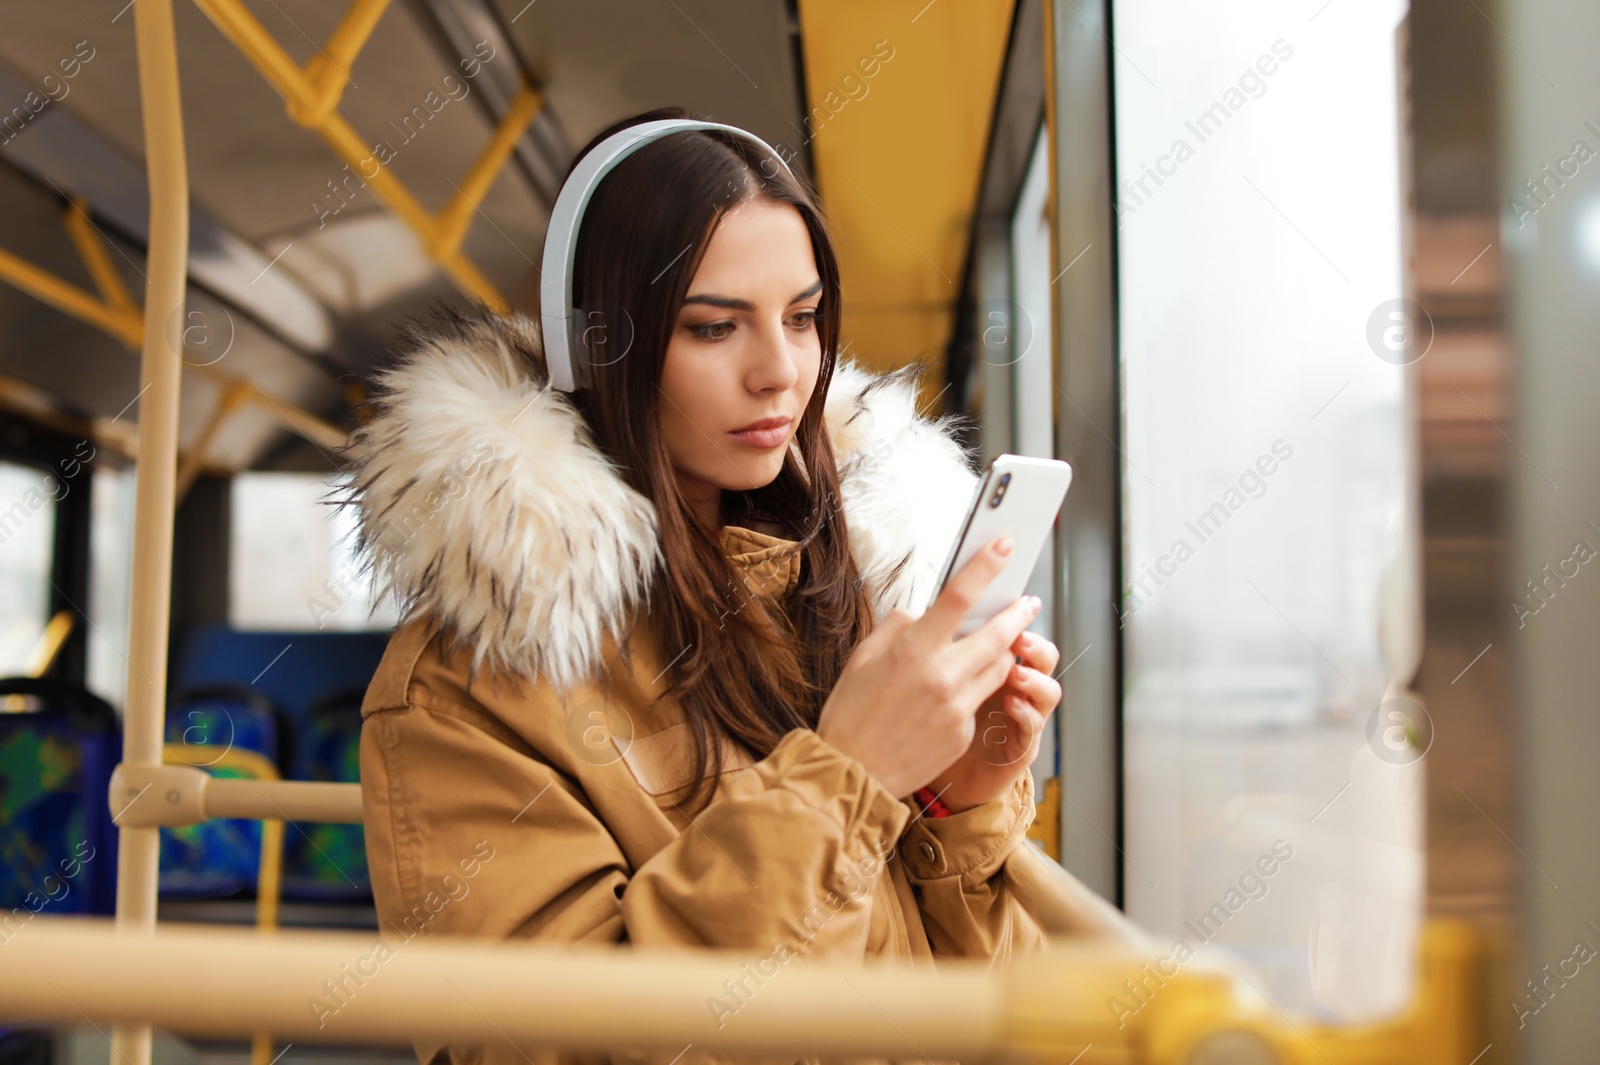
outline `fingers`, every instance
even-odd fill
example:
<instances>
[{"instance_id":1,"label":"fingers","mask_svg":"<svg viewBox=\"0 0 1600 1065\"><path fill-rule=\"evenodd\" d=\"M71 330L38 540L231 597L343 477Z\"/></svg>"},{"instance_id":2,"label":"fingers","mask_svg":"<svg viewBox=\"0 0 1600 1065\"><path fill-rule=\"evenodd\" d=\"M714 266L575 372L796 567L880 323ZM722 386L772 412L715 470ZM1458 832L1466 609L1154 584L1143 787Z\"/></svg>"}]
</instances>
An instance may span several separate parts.
<instances>
[{"instance_id":1,"label":"fingers","mask_svg":"<svg viewBox=\"0 0 1600 1065\"><path fill-rule=\"evenodd\" d=\"M1006 711L1018 729L1018 743L1030 750L1034 748L1044 729L1048 716L1048 711L1043 711L1024 696L1011 699L1011 704Z\"/></svg>"},{"instance_id":2,"label":"fingers","mask_svg":"<svg viewBox=\"0 0 1600 1065\"><path fill-rule=\"evenodd\" d=\"M953 639L957 627L992 581L1004 568L1011 550L1009 538L1003 537L984 546L950 578L920 619L921 627L926 629L931 646L942 646Z\"/></svg>"},{"instance_id":3,"label":"fingers","mask_svg":"<svg viewBox=\"0 0 1600 1065\"><path fill-rule=\"evenodd\" d=\"M1053 675L1060 658L1060 651L1053 642L1035 633L1024 631L1012 646L1013 653L1021 656L1022 663L1042 673Z\"/></svg>"},{"instance_id":4,"label":"fingers","mask_svg":"<svg viewBox=\"0 0 1600 1065\"><path fill-rule=\"evenodd\" d=\"M985 748L985 760L995 765L1030 764L1037 753L1046 721L1046 715L1041 713L1025 698L1015 695L1007 687L1004 697L991 703L992 709L984 718L981 730Z\"/></svg>"},{"instance_id":5,"label":"fingers","mask_svg":"<svg viewBox=\"0 0 1600 1065\"><path fill-rule=\"evenodd\" d=\"M956 642L952 660L957 674L974 677L983 685L981 694L986 695L1004 682L1009 667L1014 661L1007 650L1038 615L1040 604L1036 597L1022 596L985 622L981 627Z\"/></svg>"},{"instance_id":6,"label":"fingers","mask_svg":"<svg viewBox=\"0 0 1600 1065\"><path fill-rule=\"evenodd\" d=\"M1061 685L1048 674L1027 666L1018 664L1013 666L1005 686L1007 691L1014 692L1043 717L1047 717L1059 703L1062 693Z\"/></svg>"}]
</instances>

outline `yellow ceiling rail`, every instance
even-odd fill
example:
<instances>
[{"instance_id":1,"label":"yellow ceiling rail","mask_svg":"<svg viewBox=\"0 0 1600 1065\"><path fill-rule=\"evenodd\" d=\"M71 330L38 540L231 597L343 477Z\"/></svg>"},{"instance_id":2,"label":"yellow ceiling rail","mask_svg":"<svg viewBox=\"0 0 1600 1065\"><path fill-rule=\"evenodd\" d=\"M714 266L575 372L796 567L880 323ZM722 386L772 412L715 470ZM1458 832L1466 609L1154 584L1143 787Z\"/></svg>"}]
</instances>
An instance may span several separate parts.
<instances>
[{"instance_id":1,"label":"yellow ceiling rail","mask_svg":"<svg viewBox=\"0 0 1600 1065\"><path fill-rule=\"evenodd\" d=\"M104 300L5 250L0 248L0 279L62 312L95 326L114 337L130 348L136 350L142 339L142 317L137 311L113 306Z\"/></svg>"},{"instance_id":2,"label":"yellow ceiling rail","mask_svg":"<svg viewBox=\"0 0 1600 1065\"><path fill-rule=\"evenodd\" d=\"M132 298L119 272L112 261L89 216L87 205L80 199L73 197L63 215L64 226L107 306L120 314L137 316L141 313L138 305Z\"/></svg>"},{"instance_id":3,"label":"yellow ceiling rail","mask_svg":"<svg viewBox=\"0 0 1600 1065\"><path fill-rule=\"evenodd\" d=\"M220 385L241 384L247 391L247 398L252 405L285 429L322 448L341 449L348 443L348 435L345 431L297 406L281 401L249 379L231 377L212 371L207 367L192 367Z\"/></svg>"},{"instance_id":4,"label":"yellow ceiling rail","mask_svg":"<svg viewBox=\"0 0 1600 1065\"><path fill-rule=\"evenodd\" d=\"M0 407L40 424L88 440L98 448L104 448L126 459L135 459L137 454L136 426L130 422L100 418L86 419L67 412L57 398L31 384L0 374Z\"/></svg>"},{"instance_id":5,"label":"yellow ceiling rail","mask_svg":"<svg viewBox=\"0 0 1600 1065\"><path fill-rule=\"evenodd\" d=\"M202 470L205 452L232 413L249 400L251 392L248 382L235 382L219 395L205 424L196 438L180 458L175 489L176 500L180 504Z\"/></svg>"},{"instance_id":6,"label":"yellow ceiling rail","mask_svg":"<svg viewBox=\"0 0 1600 1065\"><path fill-rule=\"evenodd\" d=\"M491 139L457 188L457 194L437 213L431 237L434 243L429 250L431 256L438 259L456 252L470 223L473 213L513 151L523 131L542 109L542 96L524 83L512 102Z\"/></svg>"},{"instance_id":7,"label":"yellow ceiling rail","mask_svg":"<svg viewBox=\"0 0 1600 1065\"><path fill-rule=\"evenodd\" d=\"M133 351L139 351L143 336L143 312L130 295L82 203L75 199L64 214L64 225L100 293L99 297L5 250L0 248L0 279L67 314L104 331ZM285 430L325 449L343 449L349 437L342 429L263 389L248 379L235 377L206 364L185 362L185 367L211 382L227 395L234 394L233 406L248 402ZM205 444L216 431L208 425L201 435Z\"/></svg>"},{"instance_id":8,"label":"yellow ceiling rail","mask_svg":"<svg viewBox=\"0 0 1600 1065\"><path fill-rule=\"evenodd\" d=\"M428 256L441 266L462 290L503 314L510 310L508 301L458 248L471 216L528 124L540 113L544 102L541 92L524 82L487 145L450 202L436 214L430 213L390 171L336 108L349 69L386 5L386 0L356 0L324 50L330 58L317 57L302 69L239 0L194 0L201 9L286 101L286 112L292 120L319 133L336 154L349 165L391 211L415 232Z\"/></svg>"},{"instance_id":9,"label":"yellow ceiling rail","mask_svg":"<svg viewBox=\"0 0 1600 1065\"><path fill-rule=\"evenodd\" d=\"M289 102L293 119L304 126L314 127L323 121L337 106L346 85L352 83L349 72L366 41L387 8L389 0L355 0L326 44L304 69L304 76L318 91L311 104L296 98Z\"/></svg>"}]
</instances>

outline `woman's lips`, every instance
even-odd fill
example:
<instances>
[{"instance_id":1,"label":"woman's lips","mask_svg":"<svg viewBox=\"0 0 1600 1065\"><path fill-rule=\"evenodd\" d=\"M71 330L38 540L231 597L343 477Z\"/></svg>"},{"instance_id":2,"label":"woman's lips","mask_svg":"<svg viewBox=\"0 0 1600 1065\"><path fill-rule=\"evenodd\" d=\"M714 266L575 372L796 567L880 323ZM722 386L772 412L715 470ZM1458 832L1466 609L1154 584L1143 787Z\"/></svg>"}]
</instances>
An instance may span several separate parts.
<instances>
[{"instance_id":1,"label":"woman's lips","mask_svg":"<svg viewBox=\"0 0 1600 1065\"><path fill-rule=\"evenodd\" d=\"M763 429L736 431L727 434L738 442L757 448L768 449L780 446L786 442L792 422L787 422L782 425Z\"/></svg>"}]
</instances>

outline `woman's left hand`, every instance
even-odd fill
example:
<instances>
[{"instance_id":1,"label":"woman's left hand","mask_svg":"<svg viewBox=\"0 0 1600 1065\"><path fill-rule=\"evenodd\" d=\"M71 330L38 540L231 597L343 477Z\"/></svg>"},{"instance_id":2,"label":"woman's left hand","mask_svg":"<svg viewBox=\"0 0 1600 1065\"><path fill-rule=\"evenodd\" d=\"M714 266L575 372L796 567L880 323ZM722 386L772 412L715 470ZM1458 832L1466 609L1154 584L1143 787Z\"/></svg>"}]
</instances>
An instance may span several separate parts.
<instances>
[{"instance_id":1,"label":"woman's left hand","mask_svg":"<svg viewBox=\"0 0 1600 1065\"><path fill-rule=\"evenodd\" d=\"M1004 795L1020 776L1028 771L1037 755L1045 723L1061 700L1062 688L1052 675L1061 655L1057 645L1036 633L1023 632L1006 653L1021 656L1005 683L982 703L976 712L973 740L965 754L928 785L954 814Z\"/></svg>"}]
</instances>

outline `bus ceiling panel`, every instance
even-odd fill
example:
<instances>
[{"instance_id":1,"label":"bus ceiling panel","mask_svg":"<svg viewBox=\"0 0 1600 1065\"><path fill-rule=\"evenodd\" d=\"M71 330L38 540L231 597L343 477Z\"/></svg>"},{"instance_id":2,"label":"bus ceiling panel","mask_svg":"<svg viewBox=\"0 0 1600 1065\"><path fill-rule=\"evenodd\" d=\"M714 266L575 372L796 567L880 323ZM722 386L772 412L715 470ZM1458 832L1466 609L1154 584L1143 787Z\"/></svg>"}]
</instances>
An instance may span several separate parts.
<instances>
[{"instance_id":1,"label":"bus ceiling panel","mask_svg":"<svg viewBox=\"0 0 1600 1065\"><path fill-rule=\"evenodd\" d=\"M669 4L642 4L611 0L492 0L496 12L577 148L614 121L644 110L673 104L755 132L784 154L795 173L808 173L793 29L785 0L678 0Z\"/></svg>"},{"instance_id":2,"label":"bus ceiling panel","mask_svg":"<svg viewBox=\"0 0 1600 1065\"><path fill-rule=\"evenodd\" d=\"M114 419L123 425L134 426L139 416L139 362L110 337L7 288L0 288L0 327L9 337L26 336L25 343L10 339L0 351L0 376L34 386L55 400L57 408L100 420ZM269 407L246 404L234 410L206 446L203 457L205 468L245 469L256 467L298 436L283 429L283 415ZM311 374L302 362L288 360L280 345L253 346L260 341L247 335L239 337L221 367L237 361L254 363L252 378L272 381L279 407L324 409L340 401L336 387L320 375ZM180 447L186 448L198 439L226 385L191 371L184 375L179 423ZM334 475L338 456L322 447L318 462L306 468ZM298 387L284 387L287 380L299 374ZM282 365L271 366L274 353Z\"/></svg>"},{"instance_id":3,"label":"bus ceiling panel","mask_svg":"<svg viewBox=\"0 0 1600 1065\"><path fill-rule=\"evenodd\" d=\"M139 358L109 333L66 314L9 284L0 284L0 375L32 385L58 400L62 408L90 417L135 422L139 416ZM275 397L279 404L315 410L336 409L344 405L338 382L323 367L300 356L248 316L233 312L206 292L191 287L184 324L187 363L181 440L189 441L207 416L216 393L231 380L247 379ZM89 293L95 286L61 228L62 206L54 193L10 168L0 166L0 248ZM272 445L271 435L250 429L248 420L229 421L210 450L216 461L235 466L251 463ZM107 233L107 256L130 292L144 291L144 251Z\"/></svg>"},{"instance_id":4,"label":"bus ceiling panel","mask_svg":"<svg viewBox=\"0 0 1600 1065\"><path fill-rule=\"evenodd\" d=\"M85 201L99 222L113 227L141 246L147 241L149 200L143 165L64 106L46 106L20 130L5 129L4 159L46 187ZM307 353L331 353L335 346L335 325L327 309L287 272L268 270L270 258L216 222L206 210L196 207L191 210L190 276L266 324L286 342ZM34 90L32 78L0 63L0 100L23 100Z\"/></svg>"},{"instance_id":5,"label":"bus ceiling panel","mask_svg":"<svg viewBox=\"0 0 1600 1065\"><path fill-rule=\"evenodd\" d=\"M831 0L726 4L701 0L661 6L603 2L487 0L518 55L493 45L451 61L461 41L440 42L441 7L471 8L470 0L417 0L387 9L349 73L339 111L428 208L442 206L492 131L487 72L524 63L576 145L624 115L671 102L750 129L777 145L802 173L810 163L835 224L849 292L843 326L856 356L879 368L939 357L947 338L1012 11L1011 0L959 5L853 5ZM277 266L269 272L296 276L334 311L381 335L388 326L374 312L418 304L438 286L418 240L389 230L370 187L313 132L293 123L273 87L194 5L179 4L177 14L194 200ZM0 16L0 55L34 81L84 41L71 90L47 107L76 116L135 161L142 158L130 27L79 0L55 5L11 5ZM547 207L521 166L493 183L462 248L516 306L529 306ZM315 57L348 5L304 0L251 1L249 10L297 63ZM796 29L805 32L803 73L797 69Z\"/></svg>"},{"instance_id":6,"label":"bus ceiling panel","mask_svg":"<svg viewBox=\"0 0 1600 1065\"><path fill-rule=\"evenodd\" d=\"M479 102L496 121L507 112L523 80L521 56L490 0L411 0L420 20L433 27L436 48L447 49L460 56L473 55L485 43L497 53L519 56L518 63L493 63L483 66L476 78ZM514 159L546 205L553 204L575 150L556 111L546 106L516 144Z\"/></svg>"},{"instance_id":7,"label":"bus ceiling panel","mask_svg":"<svg viewBox=\"0 0 1600 1065\"><path fill-rule=\"evenodd\" d=\"M136 397L139 387L139 362L119 340L95 327L59 311L9 284L0 283L0 373L41 389L60 400L64 407L89 416L112 417ZM61 204L54 194L6 166L0 169L0 248L86 291L94 291L93 283L62 227ZM143 282L132 265L113 249L110 254L131 291L142 291ZM142 251L134 257L142 267Z\"/></svg>"},{"instance_id":8,"label":"bus ceiling panel","mask_svg":"<svg viewBox=\"0 0 1600 1065\"><path fill-rule=\"evenodd\" d=\"M190 288L185 313L186 362L182 446L188 447L224 390L234 382L247 381L267 397L259 403L247 403L232 412L205 451L210 462L234 469L248 468L272 448L280 435L294 435L285 424L296 421L311 429L302 412L344 411L348 406L340 381L295 355L249 319L229 312L228 308L205 293Z\"/></svg>"},{"instance_id":9,"label":"bus ceiling panel","mask_svg":"<svg viewBox=\"0 0 1600 1065\"><path fill-rule=\"evenodd\" d=\"M395 315L421 312L436 299L468 298L426 254L411 228L387 209L352 204L324 224L287 237L279 264L301 278L334 310L349 333L360 338L363 358L351 361L361 370L395 337ZM537 264L547 219L545 208L517 201L497 183L481 206L480 219L468 228L460 249L503 293L513 308L532 312L537 284Z\"/></svg>"},{"instance_id":10,"label":"bus ceiling panel","mask_svg":"<svg viewBox=\"0 0 1600 1065\"><path fill-rule=\"evenodd\" d=\"M315 150L315 165L285 170L272 155L256 154L252 170L275 170L284 187L275 204L274 251L290 244L281 262L295 272L325 274L300 254L310 249L346 273L345 285L325 295L340 312L360 319L374 304L346 302L350 293L387 292L398 274L430 279L437 271L419 240L397 230L398 240L384 242L382 252L391 262L372 262L365 243L382 224L347 225L353 219L390 214L367 181L381 167L407 186L426 211L437 211L454 197L473 162L493 136L498 114L490 105L490 76L501 91L521 73L517 56L493 40L479 38L463 51L441 37L437 23L411 6L391 3L349 69L338 110L371 152L352 166L325 146L321 135L290 121L281 100L246 58L208 25L209 42L227 52L226 60L272 99L273 114L261 119L262 128L284 131L305 150ZM514 305L525 305L550 209L521 168L506 165L479 204L460 249ZM251 5L251 12L294 60L304 65L316 56L350 5L319 0L279 0L273 5ZM243 165L239 173L220 171L225 182L254 180ZM421 302L435 286L425 279L417 284L413 302ZM237 150L248 156L257 127Z\"/></svg>"},{"instance_id":11,"label":"bus ceiling panel","mask_svg":"<svg viewBox=\"0 0 1600 1065\"><path fill-rule=\"evenodd\" d=\"M280 261L323 295L350 328L379 343L393 330L383 318L397 308L402 309L459 291L421 249L412 230L399 217L382 209L348 209L322 226L298 235ZM463 248L471 255L479 251L471 229Z\"/></svg>"},{"instance_id":12,"label":"bus ceiling panel","mask_svg":"<svg viewBox=\"0 0 1600 1065\"><path fill-rule=\"evenodd\" d=\"M218 224L257 246L262 259L247 281L275 259L270 275L327 274L302 260L303 243L355 215L384 211L359 171L337 156L317 132L294 123L274 87L192 2L176 6L187 150L194 202ZM351 67L338 110L372 151L367 168L381 163L413 191L426 210L445 204L493 131L492 117L482 104L483 74L498 64L514 71L518 59L491 44L460 57L438 40L438 29L404 5L391 5ZM66 90L27 125L33 126L55 110L70 114L116 148L138 169L143 157L131 18L115 21L83 0L58 4L7 5L0 12L0 55L23 75L22 95L52 74L59 57L72 60L74 46L93 58L79 62ZM488 279L507 292L525 287L547 209L518 167L496 179L472 223L464 250L495 249ZM303 64L318 54L348 5L307 0L278 0L248 8L295 62ZM319 292L302 278L301 285L332 306L339 292ZM425 263L423 247L413 236L408 256ZM20 136L4 147L9 154L24 138ZM142 184L131 198L142 203Z\"/></svg>"},{"instance_id":13,"label":"bus ceiling panel","mask_svg":"<svg viewBox=\"0 0 1600 1065\"><path fill-rule=\"evenodd\" d=\"M139 417L139 360L106 334L57 312L8 287L0 287L0 328L7 338L0 347L0 376L34 386L55 400L58 408L94 419L112 419L132 427ZM250 364L252 379L268 382L282 404L323 409L337 400L337 387L273 342L242 332L219 367ZM289 434L270 411L246 404L233 412L204 450L205 466L232 469L252 468L275 451ZM179 420L180 447L186 447L198 438L225 386L196 372L185 373ZM337 467L326 459L321 465L331 476ZM206 306L206 297L191 295L191 303Z\"/></svg>"},{"instance_id":14,"label":"bus ceiling panel","mask_svg":"<svg viewBox=\"0 0 1600 1065\"><path fill-rule=\"evenodd\" d=\"M93 327L69 317L9 286L0 286L0 375L39 389L52 399L57 410L89 418L114 418L137 398L139 391L139 363L117 340ZM136 403L118 420L136 425Z\"/></svg>"}]
</instances>

